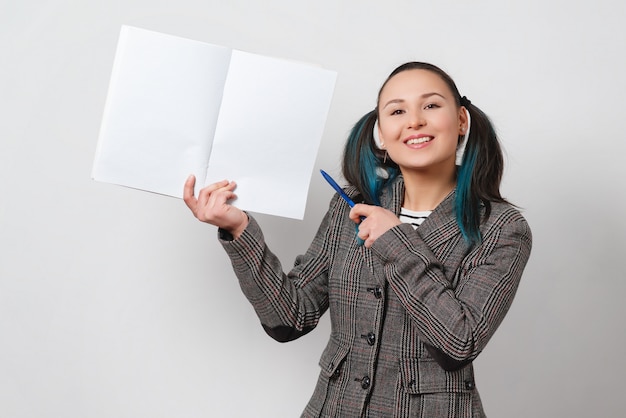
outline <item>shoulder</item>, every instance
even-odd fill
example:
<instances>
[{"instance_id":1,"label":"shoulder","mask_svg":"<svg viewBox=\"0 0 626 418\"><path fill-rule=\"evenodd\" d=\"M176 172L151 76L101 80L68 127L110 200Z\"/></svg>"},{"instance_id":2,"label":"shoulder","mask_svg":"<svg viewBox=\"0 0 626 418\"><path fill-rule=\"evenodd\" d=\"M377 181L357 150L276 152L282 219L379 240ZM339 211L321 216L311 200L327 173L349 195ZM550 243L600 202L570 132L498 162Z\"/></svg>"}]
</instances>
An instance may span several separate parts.
<instances>
[{"instance_id":1,"label":"shoulder","mask_svg":"<svg viewBox=\"0 0 626 418\"><path fill-rule=\"evenodd\" d=\"M500 235L512 235L522 239L530 243L532 239L531 229L527 221L519 209L507 202L491 202L491 212L488 218L486 219L481 227L481 232L484 237L495 234Z\"/></svg>"},{"instance_id":2,"label":"shoulder","mask_svg":"<svg viewBox=\"0 0 626 418\"><path fill-rule=\"evenodd\" d=\"M526 221L520 210L511 204L506 202L491 202L491 213L489 217L488 221L499 223L516 222L526 222Z\"/></svg>"}]
</instances>

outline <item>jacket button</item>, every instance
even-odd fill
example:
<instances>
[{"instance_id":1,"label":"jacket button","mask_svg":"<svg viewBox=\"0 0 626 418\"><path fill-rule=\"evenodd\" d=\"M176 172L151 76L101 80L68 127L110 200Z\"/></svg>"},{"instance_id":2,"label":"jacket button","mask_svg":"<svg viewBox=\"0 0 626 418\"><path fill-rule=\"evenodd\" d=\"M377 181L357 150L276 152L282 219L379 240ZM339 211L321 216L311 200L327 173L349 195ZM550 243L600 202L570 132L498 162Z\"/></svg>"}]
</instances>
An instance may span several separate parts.
<instances>
[{"instance_id":1,"label":"jacket button","mask_svg":"<svg viewBox=\"0 0 626 418\"><path fill-rule=\"evenodd\" d=\"M467 380L466 379L465 384L466 389L471 390L473 390L475 388L475 384L474 384L473 380Z\"/></svg>"},{"instance_id":2,"label":"jacket button","mask_svg":"<svg viewBox=\"0 0 626 418\"><path fill-rule=\"evenodd\" d=\"M331 376L331 379L337 379L341 374L341 370L338 366L338 368L336 368Z\"/></svg>"},{"instance_id":3,"label":"jacket button","mask_svg":"<svg viewBox=\"0 0 626 418\"><path fill-rule=\"evenodd\" d=\"M364 389L368 389L371 383L370 377L368 376L366 376L361 379L361 387Z\"/></svg>"},{"instance_id":4,"label":"jacket button","mask_svg":"<svg viewBox=\"0 0 626 418\"><path fill-rule=\"evenodd\" d=\"M362 338L366 339L368 345L372 346L375 344L376 338L375 334L372 332L367 333L369 334L362 334L361 337Z\"/></svg>"},{"instance_id":5,"label":"jacket button","mask_svg":"<svg viewBox=\"0 0 626 418\"><path fill-rule=\"evenodd\" d=\"M370 292L374 295L376 299L378 299L382 298L382 291L381 287L377 286L373 288L367 288L368 292Z\"/></svg>"}]
</instances>

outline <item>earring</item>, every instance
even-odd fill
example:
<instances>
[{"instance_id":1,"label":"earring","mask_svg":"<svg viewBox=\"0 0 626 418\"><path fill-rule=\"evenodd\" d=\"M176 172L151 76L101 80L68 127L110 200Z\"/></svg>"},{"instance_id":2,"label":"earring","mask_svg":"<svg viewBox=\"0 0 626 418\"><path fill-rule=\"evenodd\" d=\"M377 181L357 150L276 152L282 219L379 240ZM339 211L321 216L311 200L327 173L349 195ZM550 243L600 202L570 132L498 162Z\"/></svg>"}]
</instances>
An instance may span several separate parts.
<instances>
[{"instance_id":1,"label":"earring","mask_svg":"<svg viewBox=\"0 0 626 418\"><path fill-rule=\"evenodd\" d=\"M386 164L388 154L386 149L385 151L385 156L384 154L383 164Z\"/></svg>"}]
</instances>

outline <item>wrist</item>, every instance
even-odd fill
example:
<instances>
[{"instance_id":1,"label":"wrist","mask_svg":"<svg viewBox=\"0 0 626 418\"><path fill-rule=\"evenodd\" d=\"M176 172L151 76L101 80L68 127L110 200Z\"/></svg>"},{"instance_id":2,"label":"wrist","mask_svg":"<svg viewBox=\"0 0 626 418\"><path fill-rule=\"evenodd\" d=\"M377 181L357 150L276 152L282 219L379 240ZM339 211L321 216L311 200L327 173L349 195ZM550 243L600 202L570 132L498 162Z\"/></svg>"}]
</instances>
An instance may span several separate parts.
<instances>
[{"instance_id":1,"label":"wrist","mask_svg":"<svg viewBox=\"0 0 626 418\"><path fill-rule=\"evenodd\" d=\"M229 231L232 235L234 239L237 239L241 235L248 225L249 221L248 215L244 211L240 211L242 220L239 224L231 229L229 229Z\"/></svg>"}]
</instances>

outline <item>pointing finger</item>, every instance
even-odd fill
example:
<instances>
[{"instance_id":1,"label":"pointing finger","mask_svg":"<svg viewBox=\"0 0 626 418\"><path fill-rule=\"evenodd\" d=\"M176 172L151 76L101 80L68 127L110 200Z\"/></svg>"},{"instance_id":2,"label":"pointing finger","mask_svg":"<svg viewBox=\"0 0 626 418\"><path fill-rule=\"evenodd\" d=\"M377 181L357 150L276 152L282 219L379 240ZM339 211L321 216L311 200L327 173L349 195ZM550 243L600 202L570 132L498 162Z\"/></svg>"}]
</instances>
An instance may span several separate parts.
<instances>
[{"instance_id":1,"label":"pointing finger","mask_svg":"<svg viewBox=\"0 0 626 418\"><path fill-rule=\"evenodd\" d=\"M365 204L355 204L349 213L350 219L352 219L355 223L359 223L365 218L371 214L375 207Z\"/></svg>"}]
</instances>

